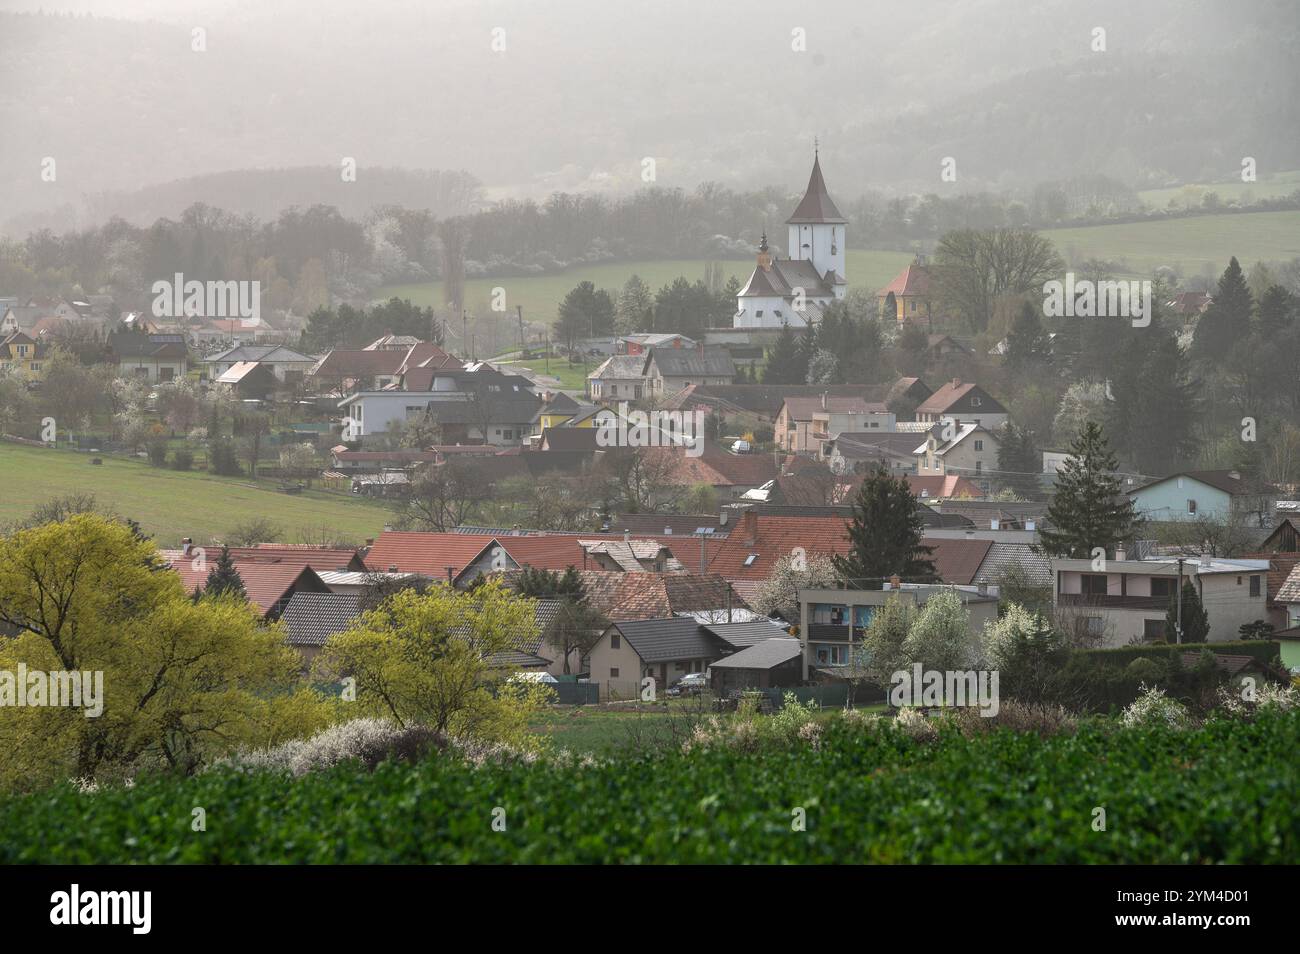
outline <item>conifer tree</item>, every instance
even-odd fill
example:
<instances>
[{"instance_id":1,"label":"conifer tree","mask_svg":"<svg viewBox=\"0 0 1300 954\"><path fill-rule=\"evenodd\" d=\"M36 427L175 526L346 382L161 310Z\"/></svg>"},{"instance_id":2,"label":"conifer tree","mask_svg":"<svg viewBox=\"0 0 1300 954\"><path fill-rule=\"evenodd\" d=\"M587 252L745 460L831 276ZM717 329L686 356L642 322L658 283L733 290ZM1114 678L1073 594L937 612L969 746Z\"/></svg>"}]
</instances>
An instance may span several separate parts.
<instances>
[{"instance_id":1,"label":"conifer tree","mask_svg":"<svg viewBox=\"0 0 1300 954\"><path fill-rule=\"evenodd\" d=\"M229 593L234 594L247 601L247 595L244 584L233 562L228 547L223 545L220 555L208 575L204 589L205 595L214 597Z\"/></svg>"},{"instance_id":2,"label":"conifer tree","mask_svg":"<svg viewBox=\"0 0 1300 954\"><path fill-rule=\"evenodd\" d=\"M1040 549L1053 556L1090 559L1094 548L1101 547L1110 555L1118 544L1131 538L1141 522L1136 513L1134 501L1126 497L1116 476L1117 461L1099 425L1094 422L1087 422L1071 445L1068 458L1058 474L1055 491L1047 513L1049 528L1040 529Z\"/></svg>"},{"instance_id":3,"label":"conifer tree","mask_svg":"<svg viewBox=\"0 0 1300 954\"><path fill-rule=\"evenodd\" d=\"M1193 341L1192 353L1197 359L1212 363L1223 358L1237 343L1248 338L1253 307L1253 298L1237 259L1232 257L1226 270L1220 278L1210 306L1198 320Z\"/></svg>"},{"instance_id":4,"label":"conifer tree","mask_svg":"<svg viewBox=\"0 0 1300 954\"><path fill-rule=\"evenodd\" d=\"M862 481L853 504L851 521L847 529L849 548L847 555L834 557L835 568L849 584L879 590L884 579L896 574L907 582L934 582L938 577L929 556L934 549L923 544L924 524L918 509L919 503L904 479L892 477L885 468L878 466Z\"/></svg>"},{"instance_id":5,"label":"conifer tree","mask_svg":"<svg viewBox=\"0 0 1300 954\"><path fill-rule=\"evenodd\" d=\"M1027 301L1022 306L1013 321L1007 340L1006 366L1017 371L1044 366L1050 362L1050 340L1041 320L1041 306Z\"/></svg>"},{"instance_id":6,"label":"conifer tree","mask_svg":"<svg viewBox=\"0 0 1300 954\"><path fill-rule=\"evenodd\" d=\"M1177 630L1178 612L1177 595L1172 596L1166 616L1166 642L1201 643L1208 641L1209 629L1208 615L1203 605L1198 590L1190 578L1185 578L1182 590L1182 634L1180 639Z\"/></svg>"},{"instance_id":7,"label":"conifer tree","mask_svg":"<svg viewBox=\"0 0 1300 954\"><path fill-rule=\"evenodd\" d=\"M800 360L798 344L790 327L786 325L782 329L772 350L768 352L767 363L763 373L763 383L779 385L801 383L802 379L795 376L798 369Z\"/></svg>"}]
</instances>

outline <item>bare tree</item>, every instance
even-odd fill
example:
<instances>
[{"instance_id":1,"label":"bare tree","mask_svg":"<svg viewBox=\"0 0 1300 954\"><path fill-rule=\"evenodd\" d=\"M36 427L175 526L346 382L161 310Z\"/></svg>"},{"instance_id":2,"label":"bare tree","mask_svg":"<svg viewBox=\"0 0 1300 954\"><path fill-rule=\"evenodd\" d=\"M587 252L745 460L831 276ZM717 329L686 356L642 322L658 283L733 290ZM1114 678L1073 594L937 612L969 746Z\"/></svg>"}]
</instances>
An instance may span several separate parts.
<instances>
[{"instance_id":1,"label":"bare tree","mask_svg":"<svg viewBox=\"0 0 1300 954\"><path fill-rule=\"evenodd\" d=\"M450 461L442 464L430 464L421 469L411 484L409 497L395 504L395 525L402 529L445 532L455 529L490 495L491 487L475 474L472 466L456 461Z\"/></svg>"}]
</instances>

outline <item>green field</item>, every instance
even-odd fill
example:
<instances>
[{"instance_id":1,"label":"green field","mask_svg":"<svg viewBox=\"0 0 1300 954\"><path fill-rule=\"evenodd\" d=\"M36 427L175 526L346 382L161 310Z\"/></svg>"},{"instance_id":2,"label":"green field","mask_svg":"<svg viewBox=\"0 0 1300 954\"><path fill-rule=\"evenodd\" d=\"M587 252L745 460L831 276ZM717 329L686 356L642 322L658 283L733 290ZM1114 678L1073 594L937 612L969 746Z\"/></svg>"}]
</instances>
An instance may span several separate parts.
<instances>
[{"instance_id":1,"label":"green field","mask_svg":"<svg viewBox=\"0 0 1300 954\"><path fill-rule=\"evenodd\" d=\"M1044 235L1053 241L1069 265L1076 266L1090 258L1116 262L1128 275L1149 276L1152 270L1163 265L1179 268L1184 276L1206 275L1216 277L1224 270L1230 257L1235 255L1246 269L1258 261L1288 260L1300 255L1300 210L1203 216L1157 221L1044 231Z\"/></svg>"},{"instance_id":2,"label":"green field","mask_svg":"<svg viewBox=\"0 0 1300 954\"><path fill-rule=\"evenodd\" d=\"M297 542L298 534L327 528L339 538L358 542L378 536L388 518L386 509L378 504L316 489L295 496L279 492L277 481L219 477L199 472L181 472L151 467L147 462L102 456L103 466L92 466L90 455L66 450L41 449L0 441L0 525L25 517L38 505L55 496L76 493L93 493L99 506L138 521L160 546L175 546L183 536L203 543L250 519L263 516L281 527L283 542Z\"/></svg>"},{"instance_id":3,"label":"green field","mask_svg":"<svg viewBox=\"0 0 1300 954\"><path fill-rule=\"evenodd\" d=\"M1300 255L1300 210L1199 216L1159 221L1048 230L1044 234L1052 240L1072 267L1092 258L1118 263L1126 276L1147 276L1160 265L1178 268L1184 276L1219 276L1233 254L1247 267L1258 261L1288 260ZM615 293L632 274L639 274L654 291L681 275L693 280L703 277L707 262L703 260L613 262L541 276L473 279L467 283L467 305L472 315L485 316L476 321L479 351L495 353L517 346L517 333L513 325L515 304L522 305L526 321L551 324L560 301L579 281L587 280ZM847 267L850 286L883 287L914 258L908 252L849 249ZM441 302L440 282L387 286L376 293L377 299L398 295L422 306ZM1300 171L1253 185L1285 194L1300 186ZM507 312L493 323L488 305L492 287L505 287ZM750 260L721 262L726 273L745 281L753 267ZM448 328L453 348L457 345L460 328ZM1158 195L1171 190L1157 190L1149 195Z\"/></svg>"},{"instance_id":4,"label":"green field","mask_svg":"<svg viewBox=\"0 0 1300 954\"><path fill-rule=\"evenodd\" d=\"M707 262L703 260L665 260L612 263L576 268L545 276L485 278L467 281L467 306L473 315L488 315L492 288L499 286L506 290L507 319L513 322L515 305L522 305L524 320L549 324L554 320L559 301L581 281L590 280L598 287L616 293L631 275L638 274L654 292L681 276L692 281L703 278ZM849 249L847 267L851 283L875 288L885 285L912 260L913 256L904 252ZM385 299L395 295L422 306L442 304L441 282L386 286L377 292L375 298ZM726 275L745 281L753 270L753 259L720 262ZM503 330L503 343L512 344L514 340ZM448 331L454 335L460 330L452 326Z\"/></svg>"},{"instance_id":5,"label":"green field","mask_svg":"<svg viewBox=\"0 0 1300 954\"><path fill-rule=\"evenodd\" d=\"M548 363L545 359L537 359L526 361L508 360L493 362L507 371L511 366L527 368L544 376L549 373L550 377L558 379L562 390L579 391L586 392L586 375L596 368L603 359L592 355L585 365L581 363L570 365L566 357L552 357Z\"/></svg>"},{"instance_id":6,"label":"green field","mask_svg":"<svg viewBox=\"0 0 1300 954\"><path fill-rule=\"evenodd\" d=\"M1239 180L1216 183L1198 183L1159 189L1144 190L1138 193L1140 199L1153 209L1165 209L1171 200L1175 200L1175 207L1199 207L1205 194L1213 192L1223 201L1249 201L1287 196L1300 188L1300 169L1278 173L1253 183L1246 183Z\"/></svg>"},{"instance_id":7,"label":"green field","mask_svg":"<svg viewBox=\"0 0 1300 954\"><path fill-rule=\"evenodd\" d=\"M187 778L154 776L84 794L71 784L0 801L0 863L82 864L265 863L574 863L1199 864L1293 863L1300 849L1300 809L1294 796L1300 781L1300 713L1272 711L1249 721L1216 720L1186 731L1160 725L1124 730L1111 720L1090 720L1074 732L1040 737L1003 728L969 737L945 729L931 742L916 742L901 732L851 727L842 720L827 721L815 739L754 747L632 753L583 765L551 758L472 764L450 755L431 755L411 764L387 760L371 773L348 763L297 778L276 772L216 770ZM207 826L197 833L191 826L193 806L205 806Z\"/></svg>"}]
</instances>

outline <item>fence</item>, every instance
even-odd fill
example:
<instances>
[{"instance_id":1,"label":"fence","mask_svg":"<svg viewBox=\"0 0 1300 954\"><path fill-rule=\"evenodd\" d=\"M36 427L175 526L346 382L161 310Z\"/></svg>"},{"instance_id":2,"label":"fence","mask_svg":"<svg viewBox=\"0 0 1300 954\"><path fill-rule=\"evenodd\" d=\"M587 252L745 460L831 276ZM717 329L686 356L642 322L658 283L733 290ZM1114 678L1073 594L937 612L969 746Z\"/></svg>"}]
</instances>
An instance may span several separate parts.
<instances>
[{"instance_id":1,"label":"fence","mask_svg":"<svg viewBox=\"0 0 1300 954\"><path fill-rule=\"evenodd\" d=\"M563 705L593 705L599 703L599 684L588 682L568 682L563 681L549 686L556 694L555 702Z\"/></svg>"}]
</instances>

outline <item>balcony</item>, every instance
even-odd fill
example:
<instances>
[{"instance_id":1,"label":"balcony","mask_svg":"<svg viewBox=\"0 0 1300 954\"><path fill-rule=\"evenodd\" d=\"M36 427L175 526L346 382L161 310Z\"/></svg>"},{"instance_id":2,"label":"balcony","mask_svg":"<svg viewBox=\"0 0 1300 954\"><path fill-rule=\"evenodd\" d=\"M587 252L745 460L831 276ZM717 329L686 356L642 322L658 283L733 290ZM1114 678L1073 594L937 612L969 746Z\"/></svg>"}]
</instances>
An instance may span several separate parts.
<instances>
[{"instance_id":1,"label":"balcony","mask_svg":"<svg viewBox=\"0 0 1300 954\"><path fill-rule=\"evenodd\" d=\"M1102 609L1157 610L1164 611L1169 607L1171 596L1155 596L1069 594L1061 593L1056 596L1058 606L1087 607Z\"/></svg>"}]
</instances>

